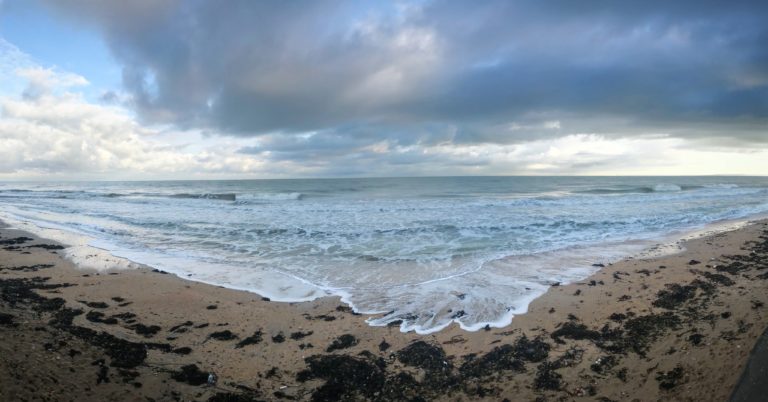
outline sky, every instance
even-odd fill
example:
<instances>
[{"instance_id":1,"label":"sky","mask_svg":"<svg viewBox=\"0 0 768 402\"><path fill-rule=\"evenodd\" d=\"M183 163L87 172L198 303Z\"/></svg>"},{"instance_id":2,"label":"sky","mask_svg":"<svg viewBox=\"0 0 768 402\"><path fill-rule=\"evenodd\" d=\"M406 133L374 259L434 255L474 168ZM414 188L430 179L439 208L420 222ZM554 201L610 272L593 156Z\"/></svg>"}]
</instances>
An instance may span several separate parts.
<instances>
[{"instance_id":1,"label":"sky","mask_svg":"<svg viewBox=\"0 0 768 402\"><path fill-rule=\"evenodd\" d=\"M0 0L0 180L59 179L89 180L496 175L768 175L768 2L699 0L623 2L603 0L355 1L139 0L129 1L75 0Z\"/></svg>"}]
</instances>

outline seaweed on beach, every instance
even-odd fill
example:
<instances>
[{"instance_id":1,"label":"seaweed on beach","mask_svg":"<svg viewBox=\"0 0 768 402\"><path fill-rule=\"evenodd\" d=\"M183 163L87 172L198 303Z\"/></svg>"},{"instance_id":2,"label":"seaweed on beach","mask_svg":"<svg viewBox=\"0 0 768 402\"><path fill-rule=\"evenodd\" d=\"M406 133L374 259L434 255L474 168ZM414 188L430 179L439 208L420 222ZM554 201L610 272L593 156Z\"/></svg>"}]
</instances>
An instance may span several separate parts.
<instances>
[{"instance_id":1,"label":"seaweed on beach","mask_svg":"<svg viewBox=\"0 0 768 402\"><path fill-rule=\"evenodd\" d=\"M256 344L260 343L263 339L263 334L261 330L258 330L253 333L255 334L245 338L241 341L236 344L235 348L242 348L249 345Z\"/></svg>"},{"instance_id":2,"label":"seaweed on beach","mask_svg":"<svg viewBox=\"0 0 768 402\"><path fill-rule=\"evenodd\" d=\"M149 338L153 336L158 333L162 328L156 325L152 325L148 326L140 323L138 323L128 327L138 334L144 336L145 338Z\"/></svg>"},{"instance_id":3,"label":"seaweed on beach","mask_svg":"<svg viewBox=\"0 0 768 402\"><path fill-rule=\"evenodd\" d=\"M560 326L557 330L553 331L550 335L556 343L562 344L566 343L561 338L566 338L576 340L589 340L596 341L601 339L601 335L600 332L588 329L586 325L572 321L567 321Z\"/></svg>"},{"instance_id":4,"label":"seaweed on beach","mask_svg":"<svg viewBox=\"0 0 768 402\"><path fill-rule=\"evenodd\" d=\"M47 250L61 250L65 248L65 247L61 245L47 244L38 244L34 245L24 246L27 248L39 248Z\"/></svg>"},{"instance_id":5,"label":"seaweed on beach","mask_svg":"<svg viewBox=\"0 0 768 402\"><path fill-rule=\"evenodd\" d=\"M544 362L539 365L534 381L534 388L537 390L559 390L562 386L562 376L554 370L557 368L550 362Z\"/></svg>"},{"instance_id":6,"label":"seaweed on beach","mask_svg":"<svg viewBox=\"0 0 768 402\"><path fill-rule=\"evenodd\" d=\"M565 367L571 367L579 364L582 360L584 353L584 349L573 347L568 349L564 354L552 362L554 368L557 369Z\"/></svg>"},{"instance_id":7,"label":"seaweed on beach","mask_svg":"<svg viewBox=\"0 0 768 402\"><path fill-rule=\"evenodd\" d=\"M652 343L667 331L678 328L681 322L680 318L671 312L666 312L661 314L652 314L643 316L635 317L626 321L619 331L616 331L613 337L608 337L603 344L603 348L611 351L624 353L631 351L643 357Z\"/></svg>"},{"instance_id":8,"label":"seaweed on beach","mask_svg":"<svg viewBox=\"0 0 768 402\"><path fill-rule=\"evenodd\" d=\"M114 325L118 323L118 320L114 317L109 317L105 318L105 314L97 311L89 311L86 315L86 320L96 323L101 323L109 325Z\"/></svg>"},{"instance_id":9,"label":"seaweed on beach","mask_svg":"<svg viewBox=\"0 0 768 402\"><path fill-rule=\"evenodd\" d=\"M516 371L521 372L525 370L525 366L524 362L515 356L514 349L511 345L502 345L479 357L473 354L465 356L465 361L459 369L459 372L466 377L485 377L506 370Z\"/></svg>"},{"instance_id":10,"label":"seaweed on beach","mask_svg":"<svg viewBox=\"0 0 768 402\"><path fill-rule=\"evenodd\" d=\"M720 274L713 273L707 272L702 272L702 274L707 280L726 286L731 286L735 284L733 280L724 275Z\"/></svg>"},{"instance_id":11,"label":"seaweed on beach","mask_svg":"<svg viewBox=\"0 0 768 402\"><path fill-rule=\"evenodd\" d=\"M662 334L669 330L678 328L681 322L678 316L670 312L659 314L651 314L627 319L618 327L610 327L607 323L600 331L589 329L586 325L569 321L562 324L557 330L552 332L551 336L557 343L564 344L565 342L562 338L577 340L589 340L602 349L616 353L622 353L633 352L643 357L651 343L655 342Z\"/></svg>"},{"instance_id":12,"label":"seaweed on beach","mask_svg":"<svg viewBox=\"0 0 768 402\"><path fill-rule=\"evenodd\" d=\"M35 239L24 236L19 236L21 237L12 238L8 239L0 240L0 245L16 245L23 244L30 241L32 241Z\"/></svg>"},{"instance_id":13,"label":"seaweed on beach","mask_svg":"<svg viewBox=\"0 0 768 402\"><path fill-rule=\"evenodd\" d=\"M450 368L450 364L446 361L446 357L445 353L441 347L422 341L416 341L396 353L399 361L406 365L421 368L427 370L442 370L447 367Z\"/></svg>"},{"instance_id":14,"label":"seaweed on beach","mask_svg":"<svg viewBox=\"0 0 768 402\"><path fill-rule=\"evenodd\" d=\"M258 402L259 400L256 396L245 394L241 394L226 392L219 392L210 397L206 402Z\"/></svg>"},{"instance_id":15,"label":"seaweed on beach","mask_svg":"<svg viewBox=\"0 0 768 402\"><path fill-rule=\"evenodd\" d=\"M171 378L179 382L186 383L190 385L197 386L208 383L209 373L201 371L196 364L181 366L180 370L176 371L171 374Z\"/></svg>"},{"instance_id":16,"label":"seaweed on beach","mask_svg":"<svg viewBox=\"0 0 768 402\"><path fill-rule=\"evenodd\" d=\"M547 343L543 341L541 337L537 337L531 340L524 335L522 337L518 338L513 346L513 350L516 357L522 360L530 362L539 362L545 360L548 356L551 346Z\"/></svg>"},{"instance_id":17,"label":"seaweed on beach","mask_svg":"<svg viewBox=\"0 0 768 402\"><path fill-rule=\"evenodd\" d=\"M671 310L676 308L687 301L693 298L696 294L697 287L691 285L667 284L666 289L658 292L656 300L653 301L653 306Z\"/></svg>"},{"instance_id":18,"label":"seaweed on beach","mask_svg":"<svg viewBox=\"0 0 768 402\"><path fill-rule=\"evenodd\" d=\"M42 269L47 269L51 268L55 266L54 264L34 264L32 265L25 265L10 267L0 267L0 271L4 270L24 272L36 272Z\"/></svg>"},{"instance_id":19,"label":"seaweed on beach","mask_svg":"<svg viewBox=\"0 0 768 402\"><path fill-rule=\"evenodd\" d=\"M17 326L14 322L15 316L11 314L1 313L0 314L0 325L7 326Z\"/></svg>"},{"instance_id":20,"label":"seaweed on beach","mask_svg":"<svg viewBox=\"0 0 768 402\"><path fill-rule=\"evenodd\" d=\"M655 378L659 383L659 388L663 390L668 390L674 388L682 382L684 374L684 370L679 364L676 367L669 371L665 372L658 372Z\"/></svg>"},{"instance_id":21,"label":"seaweed on beach","mask_svg":"<svg viewBox=\"0 0 768 402\"><path fill-rule=\"evenodd\" d=\"M34 310L39 311L54 311L64 306L65 302L62 298L55 298L51 299L40 295L34 290L51 290L74 285L68 283L60 284L47 284L49 278L43 277L34 277L32 278L20 278L0 279L0 299L7 303L12 307L18 304L31 304Z\"/></svg>"},{"instance_id":22,"label":"seaweed on beach","mask_svg":"<svg viewBox=\"0 0 768 402\"><path fill-rule=\"evenodd\" d=\"M91 329L77 326L69 326L65 325L60 327L76 337L85 341L104 350L111 360L110 365L114 367L129 368L135 367L143 363L147 356L147 349L144 344L128 341L114 336L105 332L98 332Z\"/></svg>"},{"instance_id":23,"label":"seaweed on beach","mask_svg":"<svg viewBox=\"0 0 768 402\"><path fill-rule=\"evenodd\" d=\"M212 339L218 340L221 341L227 341L232 340L237 338L237 335L228 330L223 330L225 331L219 331L211 333L208 337Z\"/></svg>"},{"instance_id":24,"label":"seaweed on beach","mask_svg":"<svg viewBox=\"0 0 768 402\"><path fill-rule=\"evenodd\" d=\"M297 381L304 382L313 379L325 379L326 383L316 389L312 396L312 401L325 401L354 400L360 397L371 398L384 387L386 379L384 371L377 365L367 360L344 355L315 355L307 358L308 369L297 373Z\"/></svg>"},{"instance_id":25,"label":"seaweed on beach","mask_svg":"<svg viewBox=\"0 0 768 402\"><path fill-rule=\"evenodd\" d=\"M313 334L313 331L301 332L303 331L298 331L290 334L290 339L295 340L300 340L304 338Z\"/></svg>"},{"instance_id":26,"label":"seaweed on beach","mask_svg":"<svg viewBox=\"0 0 768 402\"><path fill-rule=\"evenodd\" d=\"M594 372L600 374L605 374L609 372L614 366L618 364L618 360L616 356L612 355L608 355L606 356L602 356L595 360L595 362L590 365L590 369Z\"/></svg>"},{"instance_id":27,"label":"seaweed on beach","mask_svg":"<svg viewBox=\"0 0 768 402\"><path fill-rule=\"evenodd\" d=\"M107 303L103 302L81 302L83 303L89 307L99 309L104 309L109 307L109 305Z\"/></svg>"},{"instance_id":28,"label":"seaweed on beach","mask_svg":"<svg viewBox=\"0 0 768 402\"><path fill-rule=\"evenodd\" d=\"M355 336L350 334L343 334L336 339L327 347L326 351L329 352L349 348L358 344L359 342Z\"/></svg>"}]
</instances>

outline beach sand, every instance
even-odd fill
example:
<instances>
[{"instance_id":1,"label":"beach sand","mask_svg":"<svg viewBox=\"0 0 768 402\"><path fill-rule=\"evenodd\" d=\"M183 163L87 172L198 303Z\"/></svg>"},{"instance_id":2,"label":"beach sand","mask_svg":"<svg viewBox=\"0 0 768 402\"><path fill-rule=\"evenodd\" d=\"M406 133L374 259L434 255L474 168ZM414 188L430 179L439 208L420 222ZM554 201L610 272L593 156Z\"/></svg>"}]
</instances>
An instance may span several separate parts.
<instances>
[{"instance_id":1,"label":"beach sand","mask_svg":"<svg viewBox=\"0 0 768 402\"><path fill-rule=\"evenodd\" d=\"M401 333L398 327L372 327L333 297L302 303L270 302L255 294L189 281L149 268L100 271L81 270L61 257L57 244L14 229L0 229L0 364L0 401L40 400L104 401L109 400L208 400L219 401L282 400L484 400L726 401L740 376L754 344L768 324L768 223L759 221L737 230L686 241L682 253L656 258L630 259L601 268L596 274L575 284L554 286L507 327L465 332L456 325L434 334Z\"/></svg>"}]
</instances>

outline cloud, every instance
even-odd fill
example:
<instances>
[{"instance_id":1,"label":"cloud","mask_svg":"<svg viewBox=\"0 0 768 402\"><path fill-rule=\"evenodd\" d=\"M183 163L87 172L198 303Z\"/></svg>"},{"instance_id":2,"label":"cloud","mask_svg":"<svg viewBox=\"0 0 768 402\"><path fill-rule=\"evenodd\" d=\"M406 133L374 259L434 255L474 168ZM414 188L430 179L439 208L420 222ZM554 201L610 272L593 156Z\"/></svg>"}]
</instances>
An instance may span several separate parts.
<instances>
[{"instance_id":1,"label":"cloud","mask_svg":"<svg viewBox=\"0 0 768 402\"><path fill-rule=\"evenodd\" d=\"M77 92L86 79L27 61L8 43L0 40L0 71L22 72L24 80L14 79L14 92L25 96L4 98L1 139L10 149L4 171L135 171L142 175L222 174L259 177L484 174L761 173L764 163L756 159L767 143L768 109L768 2L650 1L615 4L603 1L455 1L443 0L400 2L347 1L277 2L230 1L225 8L215 1L145 0L112 3L94 0L43 0L60 18L97 29L122 69L123 87L105 91L96 105L85 101ZM25 134L30 138L26 157L18 158ZM746 150L756 151L740 160Z\"/></svg>"},{"instance_id":2,"label":"cloud","mask_svg":"<svg viewBox=\"0 0 768 402\"><path fill-rule=\"evenodd\" d=\"M708 137L728 130L734 142L761 140L768 117L768 34L766 2L683 1L674 3L650 1L619 5L600 1L571 2L441 1L401 3L397 5L350 1L278 2L232 1L225 8L213 1L148 1L111 3L89 0L50 1L57 10L100 28L123 68L124 84L145 121L171 123L184 127L208 127L230 135L257 136L279 131L295 133L373 124L383 136L428 125L452 125L464 132L463 141L506 143L552 137L556 132L545 127L516 133L496 128L539 115L562 122L562 133L595 132L616 136L660 131L683 137ZM603 122L626 121L620 131Z\"/></svg>"},{"instance_id":3,"label":"cloud","mask_svg":"<svg viewBox=\"0 0 768 402\"><path fill-rule=\"evenodd\" d=\"M563 134L555 138L537 139L513 143L459 142L460 130L451 125L436 125L400 132L391 130L382 135L378 126L363 125L301 133L275 132L252 138L223 137L196 131L183 131L170 126L143 125L123 106L88 102L77 90L86 84L75 75L50 69L33 68L17 71L20 80L43 89L34 96L0 96L0 178L156 179L161 178L260 178L340 176L551 174L686 174L768 172L768 154L764 151L734 153L712 142L704 152L690 149L690 141L661 135L617 139L595 134ZM519 121L500 128L513 132L533 130L560 130L560 122L550 120L541 124Z\"/></svg>"},{"instance_id":4,"label":"cloud","mask_svg":"<svg viewBox=\"0 0 768 402\"><path fill-rule=\"evenodd\" d=\"M18 79L26 81L27 87L19 97L6 96L0 97L0 177L68 177L87 176L96 177L145 176L154 177L188 175L256 173L263 164L258 159L234 153L235 147L218 146L187 153L182 147L174 147L167 142L167 136L161 130L142 126L125 109L89 103L79 93L68 90L88 84L85 79L70 73L36 67L17 71Z\"/></svg>"}]
</instances>

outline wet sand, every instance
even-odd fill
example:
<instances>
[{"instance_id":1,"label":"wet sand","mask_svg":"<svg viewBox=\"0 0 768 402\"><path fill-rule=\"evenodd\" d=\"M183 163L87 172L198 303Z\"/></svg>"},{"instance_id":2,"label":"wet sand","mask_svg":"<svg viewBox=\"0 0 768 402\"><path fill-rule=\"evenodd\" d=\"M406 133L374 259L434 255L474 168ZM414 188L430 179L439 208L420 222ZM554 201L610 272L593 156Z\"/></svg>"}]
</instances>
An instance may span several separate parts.
<instances>
[{"instance_id":1,"label":"wet sand","mask_svg":"<svg viewBox=\"0 0 768 402\"><path fill-rule=\"evenodd\" d=\"M630 259L605 267L583 282L553 287L507 327L467 332L455 325L432 335L401 333L398 327L372 327L333 297L304 303L275 303L254 294L188 281L150 268L97 271L79 269L60 256L60 245L14 229L0 230L0 400L144 400L200 400L223 401L274 400L481 400L727 401L761 332L768 326L768 223L759 221L741 229L684 242L685 252L653 259Z\"/></svg>"}]
</instances>

